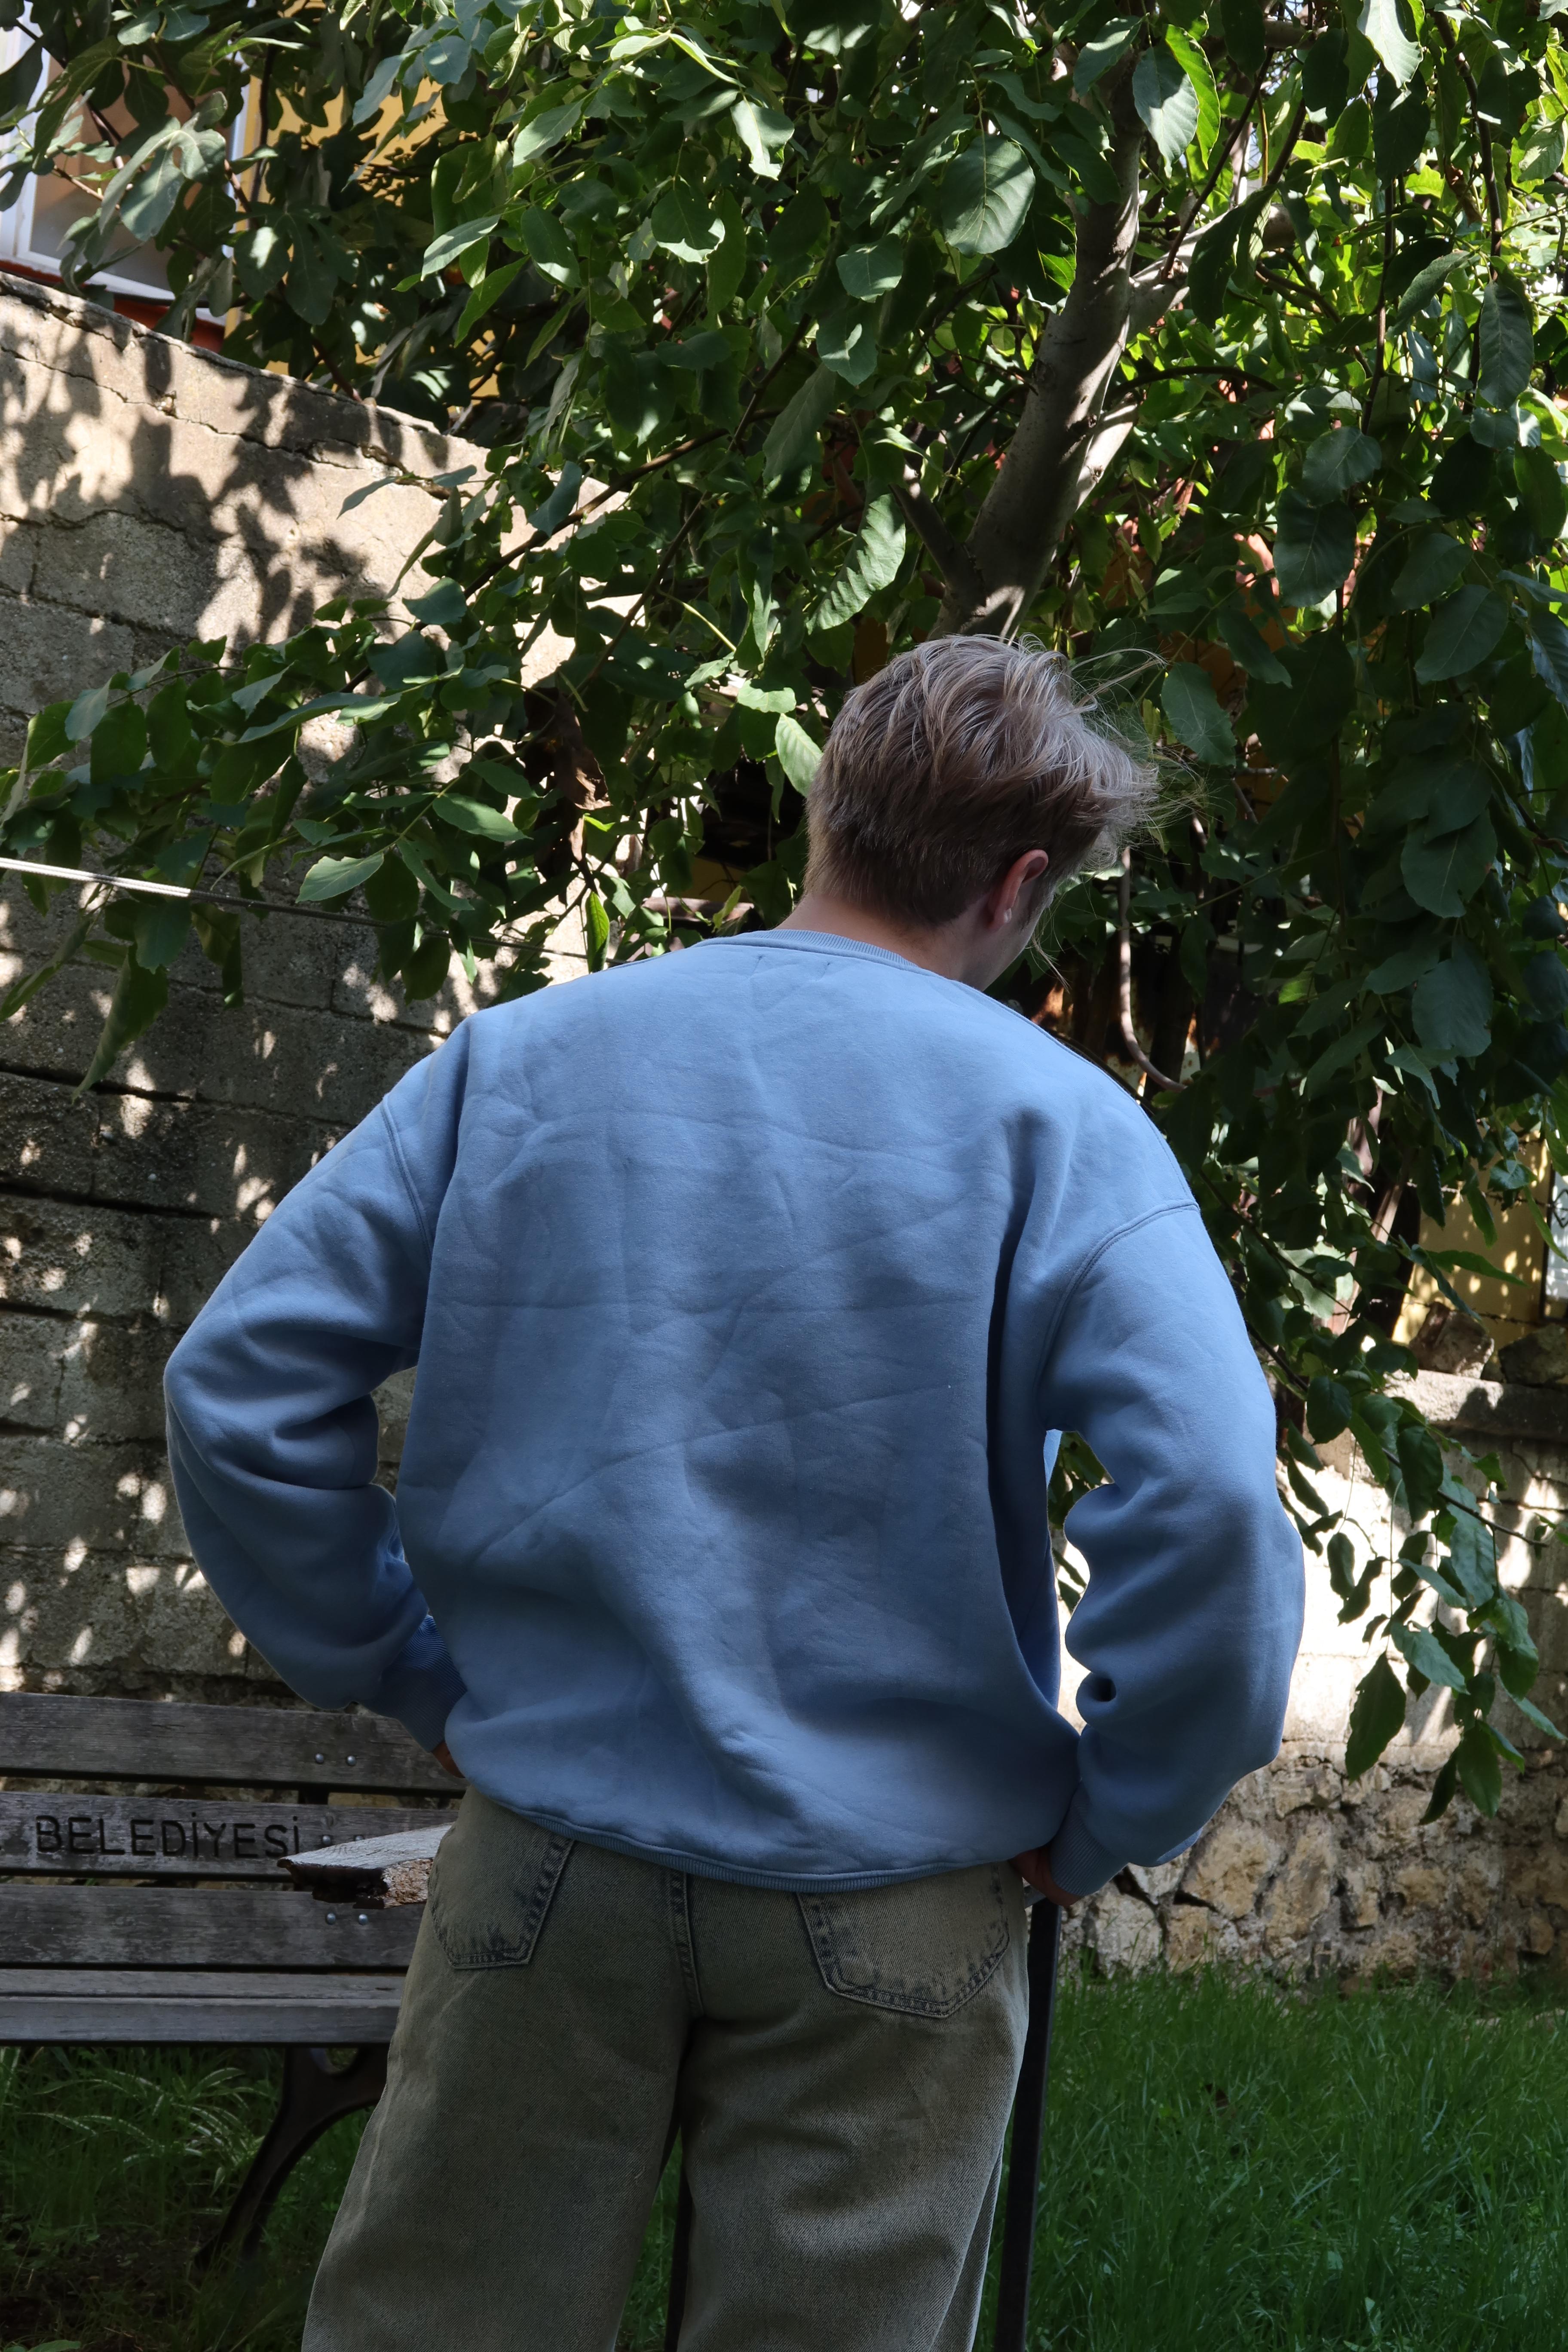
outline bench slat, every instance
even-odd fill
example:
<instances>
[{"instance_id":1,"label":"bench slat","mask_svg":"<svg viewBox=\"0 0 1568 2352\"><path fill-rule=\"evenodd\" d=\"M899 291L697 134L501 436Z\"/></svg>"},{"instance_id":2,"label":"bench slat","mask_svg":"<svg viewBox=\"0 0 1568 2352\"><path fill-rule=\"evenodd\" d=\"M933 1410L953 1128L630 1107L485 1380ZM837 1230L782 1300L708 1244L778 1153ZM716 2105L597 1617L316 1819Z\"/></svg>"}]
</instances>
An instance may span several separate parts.
<instances>
[{"instance_id":1,"label":"bench slat","mask_svg":"<svg viewBox=\"0 0 1568 2352\"><path fill-rule=\"evenodd\" d=\"M172 1991L180 1969L380 1970L407 1967L422 1911L414 1907L366 1911L316 1902L292 1889L63 1886L14 1882L0 1885L0 1962L6 1968L93 1967L169 1968Z\"/></svg>"},{"instance_id":2,"label":"bench slat","mask_svg":"<svg viewBox=\"0 0 1568 2352\"><path fill-rule=\"evenodd\" d=\"M397 1724L368 1714L324 1713L282 1706L222 1706L8 1693L0 1695L0 1774L274 1786L310 1786L405 1792L433 1790L452 1796L459 1786Z\"/></svg>"},{"instance_id":3,"label":"bench slat","mask_svg":"<svg viewBox=\"0 0 1568 2352\"><path fill-rule=\"evenodd\" d=\"M160 1972L0 1969L0 2042L285 2043L331 2046L390 2041L403 1987L400 1977L357 1975L312 1978L265 1975L244 1978Z\"/></svg>"},{"instance_id":4,"label":"bench slat","mask_svg":"<svg viewBox=\"0 0 1568 2352\"><path fill-rule=\"evenodd\" d=\"M278 1862L361 1841L449 1826L444 1812L388 1806L321 1807L254 1802L218 1803L126 1796L80 1796L0 1790L0 1872L153 1877L235 1877L271 1881Z\"/></svg>"}]
</instances>

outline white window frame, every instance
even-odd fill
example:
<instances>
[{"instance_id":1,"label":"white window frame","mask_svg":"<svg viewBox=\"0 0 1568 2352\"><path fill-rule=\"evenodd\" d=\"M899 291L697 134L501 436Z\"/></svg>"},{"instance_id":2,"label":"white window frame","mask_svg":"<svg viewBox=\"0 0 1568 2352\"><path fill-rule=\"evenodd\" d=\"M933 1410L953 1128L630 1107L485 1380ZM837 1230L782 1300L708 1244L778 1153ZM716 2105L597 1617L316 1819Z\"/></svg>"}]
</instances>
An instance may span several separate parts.
<instances>
[{"instance_id":1,"label":"white window frame","mask_svg":"<svg viewBox=\"0 0 1568 2352\"><path fill-rule=\"evenodd\" d=\"M29 173L15 203L0 215L0 267L8 260L42 278L58 282L61 274L59 257L34 245L35 223L39 178ZM96 276L89 281L94 295L121 296L137 300L169 303L175 299L154 247L144 247L153 276L134 276L122 269ZM36 36L26 14L16 27L0 35L0 69L8 69L19 62ZM246 102L228 136L230 159L237 162L244 152L253 93L247 92ZM221 316L199 308L196 316L206 322L222 325ZM41 98L47 73L47 61L41 61L39 81L34 98ZM10 154L0 149L0 172L9 168ZM23 128L31 129L31 117Z\"/></svg>"}]
</instances>

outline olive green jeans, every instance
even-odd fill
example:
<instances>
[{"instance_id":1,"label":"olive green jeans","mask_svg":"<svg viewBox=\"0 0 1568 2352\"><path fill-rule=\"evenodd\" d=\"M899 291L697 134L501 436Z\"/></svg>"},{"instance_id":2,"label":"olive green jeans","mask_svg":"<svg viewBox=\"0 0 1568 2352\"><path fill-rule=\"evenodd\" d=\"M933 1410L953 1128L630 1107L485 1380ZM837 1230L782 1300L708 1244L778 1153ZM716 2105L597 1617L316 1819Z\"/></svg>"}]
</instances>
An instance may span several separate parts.
<instances>
[{"instance_id":1,"label":"olive green jeans","mask_svg":"<svg viewBox=\"0 0 1568 2352\"><path fill-rule=\"evenodd\" d=\"M680 2129L694 2210L682 2352L970 2352L1005 2139L1026 2023L1025 1905L1011 1866L985 1866L865 1892L795 1895L689 1875L556 1834L469 1791L439 1853L390 2056L387 2088L371 2121L314 2287L304 2352L612 2352L673 2122Z\"/></svg>"}]
</instances>

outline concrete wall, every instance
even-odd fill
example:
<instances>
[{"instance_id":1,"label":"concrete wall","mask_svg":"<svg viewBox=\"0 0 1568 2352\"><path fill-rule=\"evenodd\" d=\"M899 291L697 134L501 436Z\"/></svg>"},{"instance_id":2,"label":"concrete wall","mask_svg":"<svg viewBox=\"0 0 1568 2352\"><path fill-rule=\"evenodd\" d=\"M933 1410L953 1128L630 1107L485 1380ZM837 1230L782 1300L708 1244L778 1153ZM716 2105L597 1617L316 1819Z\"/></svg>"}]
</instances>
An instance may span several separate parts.
<instances>
[{"instance_id":1,"label":"concrete wall","mask_svg":"<svg viewBox=\"0 0 1568 2352\"><path fill-rule=\"evenodd\" d=\"M218 1610L189 1559L167 1486L158 1380L169 1346L281 1193L453 1023L471 999L448 996L428 1022L411 1022L372 978L369 936L281 915L249 935L246 1007L225 1012L210 968L194 952L177 969L169 1013L90 1099L74 1095L107 1001L101 974L79 970L37 998L0 1038L0 1686L262 1697L278 1687ZM280 635L341 590L387 586L433 515L432 495L417 488L385 490L344 519L342 499L393 461L423 478L484 457L412 425L189 350L60 294L18 283L0 316L0 737L47 700L153 656L178 634ZM1568 1960L1568 1774L1541 1750L1489 1825L1461 1798L1443 1824L1417 1826L1449 1736L1440 1706L1426 1702L1383 1768L1352 1789L1342 1777L1348 1706L1365 1658L1359 1627L1341 1628L1321 1567L1311 1568L1308 1629L1281 1761L1240 1790L1189 1859L1127 1875L1075 1920L1068 1939L1110 1967L1215 1957L1354 1971ZM1568 1626L1558 1549L1522 1540L1529 1517L1568 1500L1568 1394L1425 1373L1422 1400L1473 1452L1500 1447L1521 1524L1504 1571L1525 1599L1549 1671L1542 1703L1559 1709L1568 1693ZM1338 1443L1322 1485L1362 1522L1364 1547L1387 1540L1381 1502L1347 1441ZM18 889L0 902L0 986L42 943L39 922ZM385 1414L388 1464L397 1452L398 1405Z\"/></svg>"}]
</instances>

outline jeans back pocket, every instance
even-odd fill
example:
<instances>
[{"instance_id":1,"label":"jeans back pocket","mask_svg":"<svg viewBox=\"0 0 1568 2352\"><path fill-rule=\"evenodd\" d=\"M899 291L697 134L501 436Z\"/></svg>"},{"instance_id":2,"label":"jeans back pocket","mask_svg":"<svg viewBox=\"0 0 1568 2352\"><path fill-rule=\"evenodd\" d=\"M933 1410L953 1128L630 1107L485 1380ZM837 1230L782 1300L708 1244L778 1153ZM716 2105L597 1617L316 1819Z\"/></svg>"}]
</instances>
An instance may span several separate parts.
<instances>
[{"instance_id":1,"label":"jeans back pocket","mask_svg":"<svg viewBox=\"0 0 1568 2352\"><path fill-rule=\"evenodd\" d=\"M797 1900L825 1987L844 1998L908 2015L943 2019L962 2009L994 1974L1022 1923L1022 1900L1016 1878L1010 1890L998 1865L984 1865L887 1886L847 1893L798 1894Z\"/></svg>"},{"instance_id":2,"label":"jeans back pocket","mask_svg":"<svg viewBox=\"0 0 1568 2352\"><path fill-rule=\"evenodd\" d=\"M508 1810L470 1789L463 1799L457 1822L440 1843L431 1874L427 1901L431 1926L449 1965L469 1971L529 1964L574 1842Z\"/></svg>"}]
</instances>

